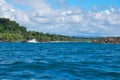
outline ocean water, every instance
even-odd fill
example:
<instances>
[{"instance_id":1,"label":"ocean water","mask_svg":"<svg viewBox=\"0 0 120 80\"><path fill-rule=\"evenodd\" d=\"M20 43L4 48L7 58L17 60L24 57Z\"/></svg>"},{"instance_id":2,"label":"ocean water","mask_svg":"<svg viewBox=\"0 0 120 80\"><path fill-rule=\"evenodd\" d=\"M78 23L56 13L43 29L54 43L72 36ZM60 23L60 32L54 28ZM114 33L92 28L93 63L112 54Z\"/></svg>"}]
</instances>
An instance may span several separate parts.
<instances>
[{"instance_id":1,"label":"ocean water","mask_svg":"<svg viewBox=\"0 0 120 80\"><path fill-rule=\"evenodd\" d=\"M74 42L48 43L10 43L0 42L0 80L120 80L120 44L103 44L85 43Z\"/></svg>"}]
</instances>

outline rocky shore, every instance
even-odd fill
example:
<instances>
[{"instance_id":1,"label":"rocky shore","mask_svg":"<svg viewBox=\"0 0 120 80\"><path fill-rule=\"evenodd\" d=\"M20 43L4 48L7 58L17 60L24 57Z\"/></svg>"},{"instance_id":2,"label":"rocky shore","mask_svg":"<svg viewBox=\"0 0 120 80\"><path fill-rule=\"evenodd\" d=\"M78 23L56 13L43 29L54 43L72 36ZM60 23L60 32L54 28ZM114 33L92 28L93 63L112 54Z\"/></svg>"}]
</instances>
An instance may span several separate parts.
<instances>
[{"instance_id":1,"label":"rocky shore","mask_svg":"<svg viewBox=\"0 0 120 80\"><path fill-rule=\"evenodd\" d=\"M120 37L103 37L105 38L100 38L96 40L92 41L94 42L101 43L108 43L119 44L120 42Z\"/></svg>"}]
</instances>

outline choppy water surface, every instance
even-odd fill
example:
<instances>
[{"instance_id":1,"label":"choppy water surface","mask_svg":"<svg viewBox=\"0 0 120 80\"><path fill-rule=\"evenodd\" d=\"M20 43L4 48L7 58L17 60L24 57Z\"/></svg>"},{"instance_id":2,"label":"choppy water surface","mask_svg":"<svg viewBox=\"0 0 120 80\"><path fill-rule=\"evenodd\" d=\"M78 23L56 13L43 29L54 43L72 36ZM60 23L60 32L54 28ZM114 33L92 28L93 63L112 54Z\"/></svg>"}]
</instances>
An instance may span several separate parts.
<instances>
[{"instance_id":1,"label":"choppy water surface","mask_svg":"<svg viewBox=\"0 0 120 80\"><path fill-rule=\"evenodd\" d=\"M120 44L102 44L84 43L71 43L73 42L65 43L5 43L1 42L0 45L0 80L120 80Z\"/></svg>"}]
</instances>

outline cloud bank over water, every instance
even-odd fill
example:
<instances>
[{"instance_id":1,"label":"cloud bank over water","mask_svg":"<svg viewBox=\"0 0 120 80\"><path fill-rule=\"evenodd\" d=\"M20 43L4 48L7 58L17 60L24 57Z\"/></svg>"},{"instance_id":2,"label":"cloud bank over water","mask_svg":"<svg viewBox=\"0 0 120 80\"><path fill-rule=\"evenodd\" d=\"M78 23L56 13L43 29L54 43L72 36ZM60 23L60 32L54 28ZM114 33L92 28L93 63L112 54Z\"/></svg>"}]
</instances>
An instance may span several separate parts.
<instances>
[{"instance_id":1,"label":"cloud bank over water","mask_svg":"<svg viewBox=\"0 0 120 80\"><path fill-rule=\"evenodd\" d=\"M21 0L8 0L11 2L9 2L6 0L0 0L0 17L10 18L11 19L16 21L22 25L26 26L28 29L29 30L33 30L41 32L50 33L61 34L65 35L84 36L120 36L120 31L119 33L120 27L120 9L117 9L113 7L111 7L108 9L100 10L102 11L97 10L97 7L94 6L94 10L84 10L80 8L76 7L62 8L57 9L53 9L49 3L47 1L43 0L31 0L27 1ZM65 0L54 0L55 3L64 6L66 6ZM18 5L20 6L15 6Z\"/></svg>"}]
</instances>

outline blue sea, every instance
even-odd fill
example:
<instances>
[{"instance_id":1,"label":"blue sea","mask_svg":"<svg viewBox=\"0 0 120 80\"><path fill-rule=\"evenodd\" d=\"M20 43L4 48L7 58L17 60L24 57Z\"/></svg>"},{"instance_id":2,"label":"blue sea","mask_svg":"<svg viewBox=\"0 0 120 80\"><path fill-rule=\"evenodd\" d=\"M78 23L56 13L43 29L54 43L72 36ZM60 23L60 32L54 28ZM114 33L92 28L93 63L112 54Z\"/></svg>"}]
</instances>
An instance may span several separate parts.
<instances>
[{"instance_id":1,"label":"blue sea","mask_svg":"<svg viewBox=\"0 0 120 80\"><path fill-rule=\"evenodd\" d=\"M0 42L0 80L120 80L120 44L105 44L87 43L73 42L47 43L21 43L13 42L9 43L5 42Z\"/></svg>"}]
</instances>

